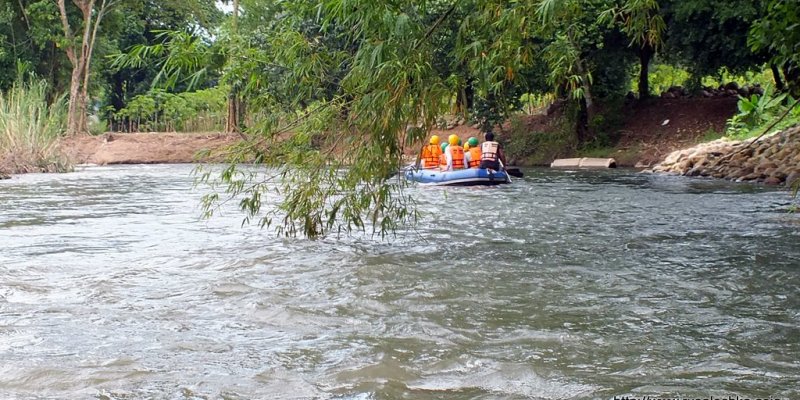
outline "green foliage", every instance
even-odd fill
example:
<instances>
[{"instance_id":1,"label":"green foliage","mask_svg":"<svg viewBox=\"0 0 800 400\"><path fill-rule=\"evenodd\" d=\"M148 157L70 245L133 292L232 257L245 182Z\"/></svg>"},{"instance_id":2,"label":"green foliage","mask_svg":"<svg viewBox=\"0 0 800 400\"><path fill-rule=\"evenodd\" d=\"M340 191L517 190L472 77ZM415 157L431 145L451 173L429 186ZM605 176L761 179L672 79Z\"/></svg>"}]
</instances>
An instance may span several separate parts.
<instances>
[{"instance_id":1,"label":"green foliage","mask_svg":"<svg viewBox=\"0 0 800 400\"><path fill-rule=\"evenodd\" d=\"M775 70L782 69L784 78L787 82L789 90L796 96L800 95L800 2L796 1L770 0L764 0L767 4L766 11L763 16L752 24L748 38L748 44L753 52L769 52L770 60Z\"/></svg>"},{"instance_id":2,"label":"green foliage","mask_svg":"<svg viewBox=\"0 0 800 400\"><path fill-rule=\"evenodd\" d=\"M55 172L68 170L70 166L69 161L62 155L57 141L66 128L66 106L63 96L48 104L47 100L47 84L43 81L36 80L28 82L19 77L17 81L7 92L0 94L0 159L10 163L14 172Z\"/></svg>"},{"instance_id":3,"label":"green foliage","mask_svg":"<svg viewBox=\"0 0 800 400\"><path fill-rule=\"evenodd\" d=\"M592 52L591 58L593 82L592 91L598 103L615 102L625 97L629 89L628 85L636 60L635 54L627 45L628 39L624 36L617 32L610 32L605 35L605 39L601 48Z\"/></svg>"},{"instance_id":4,"label":"green foliage","mask_svg":"<svg viewBox=\"0 0 800 400\"><path fill-rule=\"evenodd\" d=\"M156 39L161 42L151 45L134 45L128 53L119 53L112 56L112 68L118 69L129 68L141 68L153 62L161 67L153 79L151 85L155 87L160 85L167 88L174 88L180 84L186 84L189 89L197 88L206 78L209 73L209 67L214 65L212 49L209 44L204 42L199 36L183 31L157 31Z\"/></svg>"},{"instance_id":5,"label":"green foliage","mask_svg":"<svg viewBox=\"0 0 800 400\"><path fill-rule=\"evenodd\" d=\"M752 22L762 15L762 0L665 0L661 2L668 24L664 49L661 53L665 61L675 65L681 65L688 69L696 80L691 86L698 84L701 77L714 74L723 67L737 73L760 67L768 58L764 52L751 52L747 45L748 33Z\"/></svg>"},{"instance_id":6,"label":"green foliage","mask_svg":"<svg viewBox=\"0 0 800 400\"><path fill-rule=\"evenodd\" d=\"M588 146L605 147L609 147L615 145L619 139L619 129L624 125L624 118L621 112L604 112L593 115L589 122L589 128L594 134L591 142L587 143ZM610 107L612 108L621 110L621 107Z\"/></svg>"},{"instance_id":7,"label":"green foliage","mask_svg":"<svg viewBox=\"0 0 800 400\"><path fill-rule=\"evenodd\" d=\"M771 71L763 66L759 67L739 73L731 73L728 69L724 67L712 75L706 76L701 79L701 82L704 87L711 87L715 88L731 82L735 82L741 87L745 85L758 85L764 87L770 86L774 87L775 82Z\"/></svg>"},{"instance_id":8,"label":"green foliage","mask_svg":"<svg viewBox=\"0 0 800 400\"><path fill-rule=\"evenodd\" d=\"M759 135L780 116L786 112L788 107L796 102L785 94L773 96L771 88L768 87L763 96L753 94L750 98L740 97L737 105L738 113L728 120L726 136L739 140L745 139ZM795 105L793 109L788 113L787 118L772 129L779 130L795 124L800 121L800 106Z\"/></svg>"},{"instance_id":9,"label":"green foliage","mask_svg":"<svg viewBox=\"0 0 800 400\"><path fill-rule=\"evenodd\" d=\"M702 136L698 138L697 143L704 143L714 141L723 138L725 135L725 133L716 131L710 128L702 135Z\"/></svg>"},{"instance_id":10,"label":"green foliage","mask_svg":"<svg viewBox=\"0 0 800 400\"><path fill-rule=\"evenodd\" d=\"M796 1L768 0L765 15L751 25L747 42L753 52L758 52L768 50L772 55L771 62L776 65L793 64L796 68L800 63L800 4Z\"/></svg>"},{"instance_id":11,"label":"green foliage","mask_svg":"<svg viewBox=\"0 0 800 400\"><path fill-rule=\"evenodd\" d=\"M652 92L658 94L667 91L670 87L679 86L685 86L690 78L690 73L685 69L666 64L656 64L655 66L651 67L649 77L650 87ZM636 80L631 80L631 91L636 87Z\"/></svg>"},{"instance_id":12,"label":"green foliage","mask_svg":"<svg viewBox=\"0 0 800 400\"><path fill-rule=\"evenodd\" d=\"M226 102L227 90L224 86L214 88L175 94L162 89L154 89L145 94L136 96L129 101L127 106L113 114L113 120L121 121L121 129L129 132L158 131L183 131L187 132L202 131L218 131L223 129L226 116Z\"/></svg>"},{"instance_id":13,"label":"green foliage","mask_svg":"<svg viewBox=\"0 0 800 400\"><path fill-rule=\"evenodd\" d=\"M621 5L610 8L600 14L599 19L602 22L607 22L611 24L617 22L620 26L621 31L627 35L630 39L630 45L639 48L646 46L650 46L657 51L663 44L663 35L666 29L666 25L662 15L660 13L660 6L657 0L626 0Z\"/></svg>"},{"instance_id":14,"label":"green foliage","mask_svg":"<svg viewBox=\"0 0 800 400\"><path fill-rule=\"evenodd\" d=\"M268 88L273 82L262 82L257 105L266 118L247 132L251 141L229 153L231 164L214 179L208 171L199 180L221 184L227 194L224 198L215 193L205 196L206 214L212 214L218 202L236 198L248 219L256 219L262 226L274 226L278 234L316 236L330 233L343 234L360 231L383 236L390 234L401 224L415 220L417 214L403 190L404 180L392 177L401 165L405 146L418 142L433 125L450 95L448 88L431 64L433 49L425 37L429 27L421 23L410 3L384 4L331 1L318 5L295 4L300 10L278 22L271 37L269 63L282 71L283 81L274 84L292 87L293 91L278 97ZM337 92L329 99L319 89L340 72L343 64L349 66L337 86ZM236 164L252 159L269 173L267 177L242 172ZM319 44L318 35L334 32L342 51L331 53L331 47ZM304 30L306 16L313 11L320 29ZM263 201L268 193L278 193L276 204ZM425 129L407 130L407 126L421 126Z\"/></svg>"},{"instance_id":15,"label":"green foliage","mask_svg":"<svg viewBox=\"0 0 800 400\"><path fill-rule=\"evenodd\" d=\"M545 93L541 94L531 93L525 93L521 95L519 100L523 107L523 111L528 114L534 114L536 110L540 110L545 108L554 103L556 99L554 93Z\"/></svg>"},{"instance_id":16,"label":"green foliage","mask_svg":"<svg viewBox=\"0 0 800 400\"><path fill-rule=\"evenodd\" d=\"M109 128L107 122L96 117L97 116L91 116L88 122L88 130L90 135L97 136L101 135L108 132Z\"/></svg>"}]
</instances>

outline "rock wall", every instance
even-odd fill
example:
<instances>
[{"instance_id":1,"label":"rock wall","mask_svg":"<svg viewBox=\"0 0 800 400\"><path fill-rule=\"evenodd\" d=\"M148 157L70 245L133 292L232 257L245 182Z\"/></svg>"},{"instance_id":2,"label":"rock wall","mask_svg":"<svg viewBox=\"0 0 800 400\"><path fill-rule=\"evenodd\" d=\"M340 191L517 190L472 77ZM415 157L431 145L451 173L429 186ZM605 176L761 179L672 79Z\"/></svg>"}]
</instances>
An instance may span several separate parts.
<instances>
[{"instance_id":1,"label":"rock wall","mask_svg":"<svg viewBox=\"0 0 800 400\"><path fill-rule=\"evenodd\" d=\"M800 125L756 141L752 139L738 142L721 139L686 149L673 152L650 171L658 173L669 173L687 176L698 176L739 181L748 181L762 183L768 185L792 185L800 180Z\"/></svg>"}]
</instances>

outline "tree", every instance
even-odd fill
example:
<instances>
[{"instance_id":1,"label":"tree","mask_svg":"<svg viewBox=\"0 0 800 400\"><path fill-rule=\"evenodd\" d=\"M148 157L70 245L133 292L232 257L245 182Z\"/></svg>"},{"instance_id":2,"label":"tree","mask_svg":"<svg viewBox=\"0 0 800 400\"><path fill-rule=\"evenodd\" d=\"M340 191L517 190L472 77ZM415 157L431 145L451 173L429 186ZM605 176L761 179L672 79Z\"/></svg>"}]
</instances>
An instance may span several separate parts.
<instances>
[{"instance_id":1,"label":"tree","mask_svg":"<svg viewBox=\"0 0 800 400\"><path fill-rule=\"evenodd\" d=\"M228 133L235 133L240 132L240 126L242 117L244 113L244 103L241 97L239 87L239 82L232 83L228 97L228 109L225 132ZM235 42L230 44L236 46L239 39L238 23L239 17L239 0L233 0L233 6L230 32L230 36L233 42ZM228 63L232 62L229 58Z\"/></svg>"},{"instance_id":2,"label":"tree","mask_svg":"<svg viewBox=\"0 0 800 400\"><path fill-rule=\"evenodd\" d=\"M693 0L689 1L677 0L661 0L662 11L666 24L666 37L662 54L666 61L686 67L693 75L692 85L697 86L703 76L715 74L723 67L734 73L761 67L768 59L767 53L760 51L755 53L747 46L748 32L753 22L762 16L762 0Z\"/></svg>"},{"instance_id":3,"label":"tree","mask_svg":"<svg viewBox=\"0 0 800 400\"><path fill-rule=\"evenodd\" d=\"M659 12L660 7L657 0L625 0L621 6L616 6L605 11L600 16L600 20L619 25L620 29L631 39L631 46L636 46L640 64L640 70L638 83L639 100L645 99L650 95L649 84L649 65L655 54L659 51L663 44L663 35L666 28L665 22Z\"/></svg>"},{"instance_id":4,"label":"tree","mask_svg":"<svg viewBox=\"0 0 800 400\"><path fill-rule=\"evenodd\" d=\"M770 61L776 82L781 83L779 69L783 71L786 82L793 94L800 94L800 2L772 0L768 2L763 17L754 22L749 32L748 44L753 52L769 52Z\"/></svg>"},{"instance_id":5,"label":"tree","mask_svg":"<svg viewBox=\"0 0 800 400\"><path fill-rule=\"evenodd\" d=\"M309 1L286 4L292 9L276 22L269 38L270 54L262 59L261 67L281 70L281 82L264 81L255 104L265 116L258 128L250 131L250 142L233 154L230 165L220 176L229 196L237 199L249 218L257 218L262 225L270 225L275 219L279 234L316 236L321 234L362 230L384 235L415 216L407 197L402 194L403 180L391 178L401 166L405 146L421 140L443 110L451 91L431 64L433 49L429 39L432 27L422 23L420 2L406 0L391 3L332 1L321 4ZM255 176L237 170L237 163L252 158L268 172L266 176ZM280 193L279 203L261 214L262 199L272 192ZM212 212L220 197L212 194L206 198L207 211ZM275 97L270 85L291 90Z\"/></svg>"},{"instance_id":6,"label":"tree","mask_svg":"<svg viewBox=\"0 0 800 400\"><path fill-rule=\"evenodd\" d=\"M211 37L221 20L222 13L216 6L214 0L128 0L119 4L105 18L99 34L103 40L97 50L112 57L97 56L95 79L97 83L94 89L101 85L105 96L104 100L109 117L125 108L128 102L136 96L143 95L150 91L156 78L159 74L161 65L156 63L143 63L135 67L117 68L113 66L114 55L138 45L153 45L163 43L165 37L159 32L170 31L184 31L196 36ZM219 75L212 72L205 76L202 82L197 83L198 88L206 88L215 84ZM177 92L186 90L186 85L179 82L170 90ZM112 129L125 125L128 121L120 120L111 120L119 126L111 125Z\"/></svg>"},{"instance_id":7,"label":"tree","mask_svg":"<svg viewBox=\"0 0 800 400\"><path fill-rule=\"evenodd\" d=\"M80 48L76 49L76 39L71 26L65 0L57 0L64 36L64 41L62 45L72 66L68 103L67 130L68 134L74 134L87 131L87 106L92 56L97 37L98 29L102 20L108 11L116 4L119 0L101 0L100 6L95 11L95 0L72 0L76 7L80 10L82 17L82 27L83 31L80 42Z\"/></svg>"}]
</instances>

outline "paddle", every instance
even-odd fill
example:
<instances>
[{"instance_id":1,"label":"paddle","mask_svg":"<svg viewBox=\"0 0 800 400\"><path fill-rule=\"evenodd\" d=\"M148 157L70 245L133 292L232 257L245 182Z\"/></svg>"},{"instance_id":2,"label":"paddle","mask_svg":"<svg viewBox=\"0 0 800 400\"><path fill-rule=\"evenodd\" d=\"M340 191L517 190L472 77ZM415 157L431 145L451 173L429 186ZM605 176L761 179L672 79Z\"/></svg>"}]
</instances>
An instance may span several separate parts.
<instances>
[{"instance_id":1,"label":"paddle","mask_svg":"<svg viewBox=\"0 0 800 400\"><path fill-rule=\"evenodd\" d=\"M509 173L508 168L507 169L502 161L503 160L498 160L498 161L500 165L500 170L506 172L506 177L507 181L509 184L512 183L510 171Z\"/></svg>"},{"instance_id":2,"label":"paddle","mask_svg":"<svg viewBox=\"0 0 800 400\"><path fill-rule=\"evenodd\" d=\"M525 176L524 175L522 171L517 167L509 167L505 169L508 175L515 177L521 178Z\"/></svg>"}]
</instances>

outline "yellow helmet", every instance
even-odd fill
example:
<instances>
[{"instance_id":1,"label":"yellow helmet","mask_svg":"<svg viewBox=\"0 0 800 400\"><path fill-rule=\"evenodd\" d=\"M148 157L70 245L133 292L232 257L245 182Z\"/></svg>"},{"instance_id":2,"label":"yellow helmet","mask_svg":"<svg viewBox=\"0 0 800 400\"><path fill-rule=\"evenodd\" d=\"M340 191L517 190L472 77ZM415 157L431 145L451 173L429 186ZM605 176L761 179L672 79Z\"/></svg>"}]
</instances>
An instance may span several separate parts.
<instances>
[{"instance_id":1,"label":"yellow helmet","mask_svg":"<svg viewBox=\"0 0 800 400\"><path fill-rule=\"evenodd\" d=\"M448 141L450 145L458 145L459 139L458 135L452 134L448 137Z\"/></svg>"},{"instance_id":2,"label":"yellow helmet","mask_svg":"<svg viewBox=\"0 0 800 400\"><path fill-rule=\"evenodd\" d=\"M465 143L463 146L463 148L466 152L467 151L470 149L470 145L469 143Z\"/></svg>"},{"instance_id":3,"label":"yellow helmet","mask_svg":"<svg viewBox=\"0 0 800 400\"><path fill-rule=\"evenodd\" d=\"M433 135L430 139L430 144L435 145L439 145L440 141L440 140L439 136L435 135Z\"/></svg>"}]
</instances>

